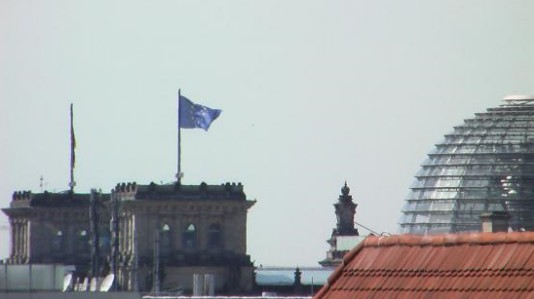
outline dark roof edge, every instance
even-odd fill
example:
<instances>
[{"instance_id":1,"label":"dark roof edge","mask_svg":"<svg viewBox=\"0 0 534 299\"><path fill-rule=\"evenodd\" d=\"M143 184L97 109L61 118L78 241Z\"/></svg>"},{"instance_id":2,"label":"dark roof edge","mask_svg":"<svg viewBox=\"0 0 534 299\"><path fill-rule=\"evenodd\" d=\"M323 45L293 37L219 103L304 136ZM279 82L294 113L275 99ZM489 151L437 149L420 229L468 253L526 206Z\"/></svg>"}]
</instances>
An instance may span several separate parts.
<instances>
[{"instance_id":1,"label":"dark roof edge","mask_svg":"<svg viewBox=\"0 0 534 299\"><path fill-rule=\"evenodd\" d=\"M373 236L365 239L362 246L369 247L385 247L398 245L407 246L448 246L468 244L477 245L492 244L515 243L534 243L534 232L499 232L495 233L487 232L479 232L477 233L464 233L428 235L421 235L409 234L395 235L387 237L379 237Z\"/></svg>"}]
</instances>

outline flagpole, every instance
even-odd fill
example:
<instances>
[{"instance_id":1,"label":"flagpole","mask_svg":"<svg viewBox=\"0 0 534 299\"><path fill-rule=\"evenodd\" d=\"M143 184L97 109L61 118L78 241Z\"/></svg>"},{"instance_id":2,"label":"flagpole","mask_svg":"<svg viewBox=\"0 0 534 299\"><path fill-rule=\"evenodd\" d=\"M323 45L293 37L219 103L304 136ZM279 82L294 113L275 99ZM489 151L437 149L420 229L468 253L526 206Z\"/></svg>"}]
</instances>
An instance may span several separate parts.
<instances>
[{"instance_id":1,"label":"flagpole","mask_svg":"<svg viewBox=\"0 0 534 299\"><path fill-rule=\"evenodd\" d=\"M181 97L180 93L180 89L178 90L177 111L177 118L178 122L177 135L177 169L176 178L178 183L182 182L181 181L181 153L181 137L180 130L181 132L180 123L180 97Z\"/></svg>"},{"instance_id":2,"label":"flagpole","mask_svg":"<svg viewBox=\"0 0 534 299\"><path fill-rule=\"evenodd\" d=\"M70 167L70 184L69 182L70 191L73 192L75 183L74 181L74 177L75 157L75 139L73 123L73 105L71 102L70 107L70 138L71 144L70 148L71 152Z\"/></svg>"}]
</instances>

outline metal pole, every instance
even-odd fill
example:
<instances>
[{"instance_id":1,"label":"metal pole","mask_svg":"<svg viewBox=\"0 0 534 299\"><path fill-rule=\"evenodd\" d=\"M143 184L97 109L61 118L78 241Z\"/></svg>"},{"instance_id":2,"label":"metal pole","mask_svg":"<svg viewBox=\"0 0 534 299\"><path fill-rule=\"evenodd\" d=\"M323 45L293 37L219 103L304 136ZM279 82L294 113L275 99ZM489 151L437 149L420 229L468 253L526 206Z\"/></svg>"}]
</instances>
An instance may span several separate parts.
<instances>
[{"instance_id":1,"label":"metal pole","mask_svg":"<svg viewBox=\"0 0 534 299\"><path fill-rule=\"evenodd\" d=\"M111 261L112 273L115 277L112 289L115 290L116 284L115 282L116 280L118 269L119 240L119 222L118 218L119 214L118 209L119 211L119 206L118 197L112 189L111 194L112 212L111 227L110 229L112 233L113 241L112 246Z\"/></svg>"},{"instance_id":2,"label":"metal pole","mask_svg":"<svg viewBox=\"0 0 534 299\"><path fill-rule=\"evenodd\" d=\"M97 199L97 191L94 189L92 189L90 199L90 211L89 215L91 227L92 243L92 276L95 278L99 276L99 256L100 258L99 249L99 239L98 222Z\"/></svg>"},{"instance_id":3,"label":"metal pole","mask_svg":"<svg viewBox=\"0 0 534 299\"><path fill-rule=\"evenodd\" d=\"M155 243L154 250L154 258L153 279L153 289L156 294L160 292L160 279L159 275L160 261L160 254L159 250L160 244L159 245L160 239L159 241L160 233L159 224L156 228L154 238Z\"/></svg>"},{"instance_id":4,"label":"metal pole","mask_svg":"<svg viewBox=\"0 0 534 299\"><path fill-rule=\"evenodd\" d=\"M178 91L177 116L177 165L177 171L176 178L178 183L182 182L181 181L181 136L180 131L181 133L180 122L180 98L181 100L180 88Z\"/></svg>"},{"instance_id":5,"label":"metal pole","mask_svg":"<svg viewBox=\"0 0 534 299\"><path fill-rule=\"evenodd\" d=\"M355 224L363 228L376 235L379 236L382 234L380 233L379 233L359 223L355 221L354 220L354 224Z\"/></svg>"},{"instance_id":6,"label":"metal pole","mask_svg":"<svg viewBox=\"0 0 534 299\"><path fill-rule=\"evenodd\" d=\"M70 107L70 134L71 144L70 148L71 152L70 167L70 184L69 182L70 191L73 192L74 190L75 183L74 178L75 156L75 150L76 144L74 132L73 121L73 105L71 102Z\"/></svg>"},{"instance_id":7,"label":"metal pole","mask_svg":"<svg viewBox=\"0 0 534 299\"><path fill-rule=\"evenodd\" d=\"M312 275L311 280L311 295L313 298L314 294L314 280Z\"/></svg>"},{"instance_id":8,"label":"metal pole","mask_svg":"<svg viewBox=\"0 0 534 299\"><path fill-rule=\"evenodd\" d=\"M132 217L133 235L134 240L133 245L134 263L133 268L134 266L133 273L133 282L132 280L133 287L132 291L139 291L138 278L139 253L138 248L138 235L136 227L136 216L135 214L130 217Z\"/></svg>"}]
</instances>

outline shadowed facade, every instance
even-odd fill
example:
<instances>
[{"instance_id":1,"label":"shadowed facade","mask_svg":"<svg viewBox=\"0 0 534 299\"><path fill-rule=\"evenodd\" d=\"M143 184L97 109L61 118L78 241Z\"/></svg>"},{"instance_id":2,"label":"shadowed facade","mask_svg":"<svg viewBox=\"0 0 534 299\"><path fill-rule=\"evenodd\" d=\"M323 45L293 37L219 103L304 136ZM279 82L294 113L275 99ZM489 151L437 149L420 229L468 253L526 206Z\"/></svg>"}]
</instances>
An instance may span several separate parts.
<instances>
[{"instance_id":1,"label":"shadowed facade","mask_svg":"<svg viewBox=\"0 0 534 299\"><path fill-rule=\"evenodd\" d=\"M253 289L253 265L246 251L246 232L247 210L256 203L247 199L241 184L229 183L218 185L182 185L177 183L168 185L124 183L116 186L110 194L96 194L94 209L91 213L90 194L80 194L69 191L62 193L47 192L35 194L28 191L14 193L10 206L2 210L10 219L12 240L10 256L6 262L13 264L59 263L74 266L79 276L91 276L93 272L103 275L112 272L117 274L117 289L148 291L154 290L157 285L159 290L180 289L191 294L194 274L208 274L214 276L215 292L220 293L247 293ZM99 257L96 270L90 271L94 267L95 254ZM95 222L98 233L95 241ZM98 252L95 248L93 244L98 244Z\"/></svg>"}]
</instances>

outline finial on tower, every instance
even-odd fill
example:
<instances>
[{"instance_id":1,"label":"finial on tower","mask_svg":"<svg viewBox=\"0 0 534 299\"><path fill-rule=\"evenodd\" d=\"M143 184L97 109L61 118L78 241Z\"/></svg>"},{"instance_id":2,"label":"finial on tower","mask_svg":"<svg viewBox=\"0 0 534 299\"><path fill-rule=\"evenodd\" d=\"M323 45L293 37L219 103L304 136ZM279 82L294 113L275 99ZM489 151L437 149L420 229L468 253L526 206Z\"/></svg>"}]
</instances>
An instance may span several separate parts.
<instances>
[{"instance_id":1,"label":"finial on tower","mask_svg":"<svg viewBox=\"0 0 534 299\"><path fill-rule=\"evenodd\" d=\"M350 191L350 188L348 186L346 180L345 183L341 190L342 195L346 196L349 195Z\"/></svg>"}]
</instances>

